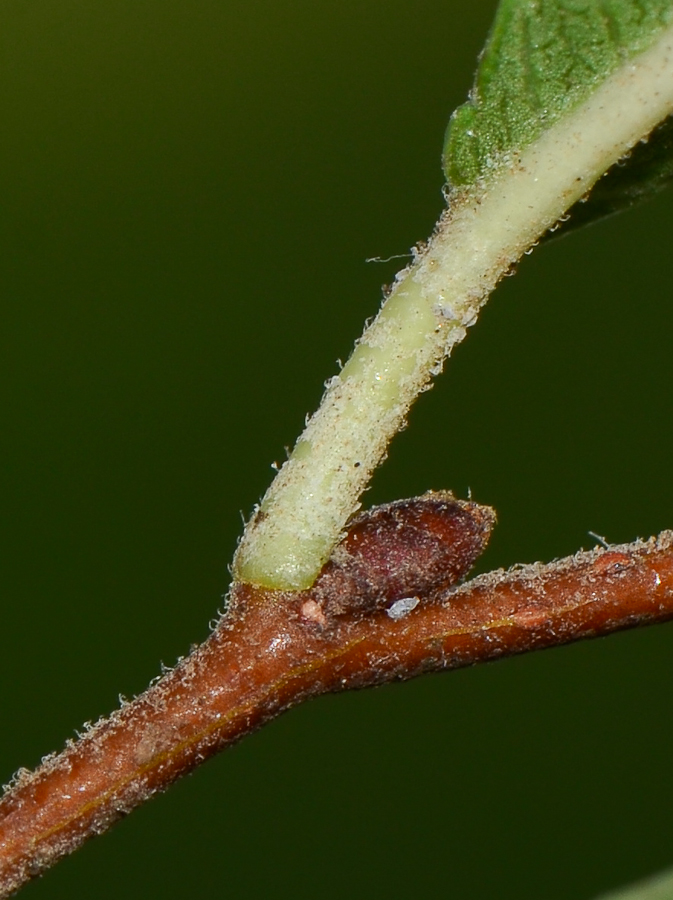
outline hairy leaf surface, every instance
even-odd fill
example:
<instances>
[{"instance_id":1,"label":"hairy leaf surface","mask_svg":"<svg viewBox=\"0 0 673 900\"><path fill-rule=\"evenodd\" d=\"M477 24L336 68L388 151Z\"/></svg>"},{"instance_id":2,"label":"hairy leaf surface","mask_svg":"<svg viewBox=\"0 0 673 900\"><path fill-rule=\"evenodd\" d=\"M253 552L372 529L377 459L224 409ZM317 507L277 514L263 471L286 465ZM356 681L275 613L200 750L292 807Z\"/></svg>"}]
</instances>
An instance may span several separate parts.
<instances>
[{"instance_id":1,"label":"hairy leaf surface","mask_svg":"<svg viewBox=\"0 0 673 900\"><path fill-rule=\"evenodd\" d=\"M673 18L673 0L502 0L480 62L470 100L454 113L448 128L444 152L444 166L447 179L451 187L460 188L489 175L502 161L513 157L533 141L548 127L588 97L593 89L632 56L648 48Z\"/></svg>"}]
</instances>

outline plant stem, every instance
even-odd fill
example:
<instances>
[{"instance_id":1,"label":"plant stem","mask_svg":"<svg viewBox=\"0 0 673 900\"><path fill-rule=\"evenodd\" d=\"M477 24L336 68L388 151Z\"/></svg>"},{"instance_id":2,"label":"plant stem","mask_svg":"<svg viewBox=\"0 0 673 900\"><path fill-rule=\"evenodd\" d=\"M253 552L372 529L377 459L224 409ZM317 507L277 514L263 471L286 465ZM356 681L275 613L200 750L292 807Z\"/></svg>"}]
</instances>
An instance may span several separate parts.
<instances>
[{"instance_id":1,"label":"plant stem","mask_svg":"<svg viewBox=\"0 0 673 900\"><path fill-rule=\"evenodd\" d=\"M601 894L597 900L669 900L673 895L673 870L669 869L632 884L628 885L608 894Z\"/></svg>"},{"instance_id":2,"label":"plant stem","mask_svg":"<svg viewBox=\"0 0 673 900\"><path fill-rule=\"evenodd\" d=\"M450 204L426 250L400 275L378 317L365 331L346 366L330 383L321 404L248 525L234 562L237 579L276 590L302 590L310 587L331 552L393 436L402 427L409 408L478 315L478 311L503 274L590 189L597 179L673 110L673 29L668 29L650 49L630 59L593 92L590 98L547 130L539 140L515 157L500 161L491 178L450 197Z\"/></svg>"},{"instance_id":3,"label":"plant stem","mask_svg":"<svg viewBox=\"0 0 673 900\"><path fill-rule=\"evenodd\" d=\"M239 583L234 585L229 612L202 646L142 695L100 723L58 755L47 758L35 773L20 771L0 803L0 897L6 897L43 870L217 752L285 710L312 696L410 678L425 672L446 670L673 618L673 532L664 532L657 539L582 553L548 565L539 564L483 575L459 587L437 589L402 617L392 618L384 608L332 616L320 622L306 613L317 592L274 592ZM358 597L343 597L341 607L357 609Z\"/></svg>"}]
</instances>

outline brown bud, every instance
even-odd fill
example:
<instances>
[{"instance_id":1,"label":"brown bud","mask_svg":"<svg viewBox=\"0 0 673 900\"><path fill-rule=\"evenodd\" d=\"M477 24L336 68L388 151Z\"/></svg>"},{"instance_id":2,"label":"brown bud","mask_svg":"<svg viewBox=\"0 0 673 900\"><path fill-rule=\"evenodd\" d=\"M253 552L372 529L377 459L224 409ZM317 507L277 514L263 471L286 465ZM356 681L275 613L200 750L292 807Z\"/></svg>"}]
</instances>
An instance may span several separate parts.
<instances>
[{"instance_id":1,"label":"brown bud","mask_svg":"<svg viewBox=\"0 0 673 900\"><path fill-rule=\"evenodd\" d=\"M429 492L422 496L375 507L352 520L344 537L324 567L310 594L326 616L385 608L404 598L422 598L440 587L448 587L465 576L485 547L495 521L495 513L491 508L455 499L451 492Z\"/></svg>"}]
</instances>

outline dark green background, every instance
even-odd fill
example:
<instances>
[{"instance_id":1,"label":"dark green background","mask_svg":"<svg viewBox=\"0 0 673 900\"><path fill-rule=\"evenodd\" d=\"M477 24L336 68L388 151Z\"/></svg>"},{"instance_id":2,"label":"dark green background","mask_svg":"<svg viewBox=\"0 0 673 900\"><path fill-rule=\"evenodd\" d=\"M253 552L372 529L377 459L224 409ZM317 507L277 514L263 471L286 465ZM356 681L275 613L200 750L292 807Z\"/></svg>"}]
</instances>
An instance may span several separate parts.
<instances>
[{"instance_id":1,"label":"dark green background","mask_svg":"<svg viewBox=\"0 0 673 900\"><path fill-rule=\"evenodd\" d=\"M448 114L466 95L495 2L371 0L5 0L0 15L0 299L3 731L0 764L4 778L59 746L82 722L107 712L205 635L227 585L227 568L242 524L304 420L380 298L379 284L391 280L397 264L365 264L365 258L400 253L429 233L442 205L440 151ZM364 898L455 897L464 900L578 900L671 863L671 625L364 693L321 699L282 718L207 766L25 890L25 898ZM500 523L481 568L561 556L593 544L588 529L620 542L673 526L670 234L673 193L649 205L540 249L501 288L433 391L423 396L369 493L372 503L446 486L497 507Z\"/></svg>"}]
</instances>

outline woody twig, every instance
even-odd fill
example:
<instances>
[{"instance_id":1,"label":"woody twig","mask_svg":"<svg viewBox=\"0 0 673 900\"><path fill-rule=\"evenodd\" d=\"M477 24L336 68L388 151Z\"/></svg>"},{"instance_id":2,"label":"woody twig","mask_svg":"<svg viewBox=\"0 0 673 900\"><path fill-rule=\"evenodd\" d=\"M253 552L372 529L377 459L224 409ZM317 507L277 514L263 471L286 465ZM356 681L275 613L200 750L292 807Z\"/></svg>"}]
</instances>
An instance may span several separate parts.
<instances>
[{"instance_id":1,"label":"woody twig","mask_svg":"<svg viewBox=\"0 0 673 900\"><path fill-rule=\"evenodd\" d=\"M233 585L229 609L206 642L140 696L100 722L58 754L47 757L35 772L19 771L0 803L0 897L6 896L202 762L288 708L317 695L411 678L425 672L448 670L673 618L673 531L647 541L592 550L547 565L537 564L488 573L461 585L455 584L483 549L495 517L488 508L456 501L448 494L435 494L373 510L356 520L313 588L302 592L269 591L245 584Z\"/></svg>"}]
</instances>

